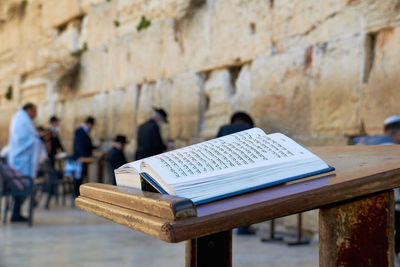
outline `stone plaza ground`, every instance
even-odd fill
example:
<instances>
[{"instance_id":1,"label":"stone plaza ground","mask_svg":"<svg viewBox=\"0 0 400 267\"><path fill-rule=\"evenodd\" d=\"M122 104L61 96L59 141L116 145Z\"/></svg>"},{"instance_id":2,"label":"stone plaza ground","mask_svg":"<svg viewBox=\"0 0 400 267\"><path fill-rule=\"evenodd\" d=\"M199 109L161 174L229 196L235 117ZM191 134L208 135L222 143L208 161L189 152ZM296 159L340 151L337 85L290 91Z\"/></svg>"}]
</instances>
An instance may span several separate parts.
<instances>
[{"instance_id":1,"label":"stone plaza ground","mask_svg":"<svg viewBox=\"0 0 400 267\"><path fill-rule=\"evenodd\" d=\"M0 267L22 267L79 266L83 267L130 266L184 266L185 246L184 242L173 244L166 243L155 238L116 224L83 211L76 208L65 207L52 205L50 210L44 210L41 204L35 211L34 225L30 228L24 223L14 223L0 224ZM244 266L248 267L265 266L275 267L280 266L318 266L318 244L316 240L307 245L290 247L282 243L261 243L259 235L241 236L233 234L233 266Z\"/></svg>"}]
</instances>

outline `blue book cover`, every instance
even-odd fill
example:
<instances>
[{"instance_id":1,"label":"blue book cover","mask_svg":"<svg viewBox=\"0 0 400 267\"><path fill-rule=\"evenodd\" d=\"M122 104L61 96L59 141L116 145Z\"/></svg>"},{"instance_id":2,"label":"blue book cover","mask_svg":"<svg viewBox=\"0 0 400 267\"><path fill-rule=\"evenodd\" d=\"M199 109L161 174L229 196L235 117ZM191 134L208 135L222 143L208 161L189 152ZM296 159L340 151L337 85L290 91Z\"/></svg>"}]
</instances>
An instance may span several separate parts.
<instances>
[{"instance_id":1,"label":"blue book cover","mask_svg":"<svg viewBox=\"0 0 400 267\"><path fill-rule=\"evenodd\" d=\"M230 197L246 193L258 190L296 180L328 172L335 170L333 167L329 166L330 167L317 171L303 174L295 176L277 180L278 181L271 182L256 186L252 187L248 187L240 190L235 191L209 198L198 201L193 201L194 204L197 205L203 204ZM147 173L140 173L142 188L143 191L157 192L163 194L168 194L156 180L154 179Z\"/></svg>"}]
</instances>

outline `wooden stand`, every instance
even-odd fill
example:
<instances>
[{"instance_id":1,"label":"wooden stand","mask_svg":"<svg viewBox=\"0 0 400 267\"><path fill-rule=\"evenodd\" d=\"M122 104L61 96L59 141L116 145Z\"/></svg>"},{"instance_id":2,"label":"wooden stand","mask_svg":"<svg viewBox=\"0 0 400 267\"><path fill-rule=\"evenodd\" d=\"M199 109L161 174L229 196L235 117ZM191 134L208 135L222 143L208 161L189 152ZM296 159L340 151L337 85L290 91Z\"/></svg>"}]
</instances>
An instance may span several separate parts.
<instances>
[{"instance_id":1,"label":"wooden stand","mask_svg":"<svg viewBox=\"0 0 400 267\"><path fill-rule=\"evenodd\" d=\"M273 219L269 221L270 225L269 237L265 237L261 238L261 242L271 242L282 241L283 239L283 237L278 236L275 236L275 223L274 219Z\"/></svg>"},{"instance_id":2,"label":"wooden stand","mask_svg":"<svg viewBox=\"0 0 400 267\"><path fill-rule=\"evenodd\" d=\"M217 233L210 235L186 241L186 266L206 267L211 266L232 266L232 231L222 231L224 232Z\"/></svg>"},{"instance_id":3,"label":"wooden stand","mask_svg":"<svg viewBox=\"0 0 400 267\"><path fill-rule=\"evenodd\" d=\"M393 191L388 191L383 193L333 206L320 209L319 223L320 245L320 266L394 266L394 222L393 195Z\"/></svg>"},{"instance_id":4,"label":"wooden stand","mask_svg":"<svg viewBox=\"0 0 400 267\"><path fill-rule=\"evenodd\" d=\"M335 172L303 179L289 183L201 205L195 207L191 201L186 199L131 189L124 189L109 185L90 183L81 186L81 196L76 199L76 206L87 211L168 242L177 242L186 241L186 266L232 266L232 238L231 229L313 209L320 208L320 266L394 266L394 236L393 211L394 203L392 189L400 186L400 146L348 146L346 147L323 147L310 149L322 158L330 165L336 168Z\"/></svg>"},{"instance_id":5,"label":"wooden stand","mask_svg":"<svg viewBox=\"0 0 400 267\"><path fill-rule=\"evenodd\" d=\"M296 239L294 240L285 240L286 244L290 246L301 245L309 244L310 242L310 240L302 236L302 213L298 213L300 214L297 214L297 224L296 235Z\"/></svg>"}]
</instances>

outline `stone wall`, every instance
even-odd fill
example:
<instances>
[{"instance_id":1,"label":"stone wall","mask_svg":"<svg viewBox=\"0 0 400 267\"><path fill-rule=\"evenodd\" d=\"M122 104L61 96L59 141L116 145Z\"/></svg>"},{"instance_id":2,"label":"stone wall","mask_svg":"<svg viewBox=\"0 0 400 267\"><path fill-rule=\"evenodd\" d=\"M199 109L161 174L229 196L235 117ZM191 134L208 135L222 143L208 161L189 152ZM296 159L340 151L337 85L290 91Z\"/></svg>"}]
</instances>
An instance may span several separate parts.
<instances>
[{"instance_id":1,"label":"stone wall","mask_svg":"<svg viewBox=\"0 0 400 267\"><path fill-rule=\"evenodd\" d=\"M243 109L253 116L257 126L268 132L280 131L294 138L304 145L346 144L349 137L366 133L380 134L384 117L400 113L400 51L400 0L394 0L207 0L0 0L0 146L6 144L8 137L8 127L12 114L26 102L31 101L39 105L39 114L35 124L46 125L49 117L54 114L61 118L61 132L66 148L70 150L74 130L89 114L97 118L97 124L93 137L103 144L104 151L117 133L126 134L131 141L126 153L131 157L135 149L136 127L151 115L153 106L163 107L169 112L170 122L163 130L164 139L174 141L178 147L214 137L220 125L227 122L232 112ZM136 29L143 16L152 24L140 32Z\"/></svg>"}]
</instances>

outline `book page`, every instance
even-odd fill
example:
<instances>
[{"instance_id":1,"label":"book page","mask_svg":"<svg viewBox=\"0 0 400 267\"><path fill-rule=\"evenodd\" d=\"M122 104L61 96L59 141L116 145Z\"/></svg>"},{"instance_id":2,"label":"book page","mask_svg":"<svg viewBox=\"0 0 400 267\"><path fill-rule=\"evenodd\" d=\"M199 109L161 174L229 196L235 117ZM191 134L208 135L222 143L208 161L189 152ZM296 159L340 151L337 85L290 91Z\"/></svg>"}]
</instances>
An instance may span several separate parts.
<instances>
[{"instance_id":1,"label":"book page","mask_svg":"<svg viewBox=\"0 0 400 267\"><path fill-rule=\"evenodd\" d=\"M141 189L141 185L139 173L140 172L140 168L141 160L136 161L125 164L118 168L118 169L114 170L117 186L124 186L132 188Z\"/></svg>"},{"instance_id":2,"label":"book page","mask_svg":"<svg viewBox=\"0 0 400 267\"><path fill-rule=\"evenodd\" d=\"M166 153L161 154L150 159L146 163L168 183L172 183L179 182L179 180L196 179L207 176L220 174L265 164L269 162L283 161L288 158L312 156L313 154L299 145L289 138L281 134L266 135L261 129L254 128L252 129L187 147Z\"/></svg>"},{"instance_id":3,"label":"book page","mask_svg":"<svg viewBox=\"0 0 400 267\"><path fill-rule=\"evenodd\" d=\"M125 164L118 168L118 170L123 172L124 170L122 169L127 168L132 168L137 171L135 172L140 172L140 167L142 160L135 160L137 161L130 162Z\"/></svg>"}]
</instances>

